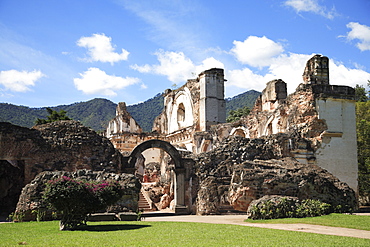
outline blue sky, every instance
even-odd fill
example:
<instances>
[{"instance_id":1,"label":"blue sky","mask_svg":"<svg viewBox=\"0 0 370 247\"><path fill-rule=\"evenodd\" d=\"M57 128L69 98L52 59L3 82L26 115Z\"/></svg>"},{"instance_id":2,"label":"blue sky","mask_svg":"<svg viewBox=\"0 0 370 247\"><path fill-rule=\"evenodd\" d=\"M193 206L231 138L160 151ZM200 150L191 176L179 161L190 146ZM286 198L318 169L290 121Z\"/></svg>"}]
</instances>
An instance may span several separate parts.
<instances>
[{"instance_id":1,"label":"blue sky","mask_svg":"<svg viewBox=\"0 0 370 247\"><path fill-rule=\"evenodd\" d=\"M330 60L330 83L336 85L365 85L370 78L370 0L258 0L213 1L201 0L77 0L0 0L0 102L36 107L60 105L90 100L97 97L130 104L142 102L169 88L183 85L187 79L195 78L201 71L215 67L224 68L226 77L225 96L231 97L251 89L261 91L271 79L283 79L288 85L289 93L293 92L302 79L302 74L306 61L315 54L327 55Z\"/></svg>"}]
</instances>

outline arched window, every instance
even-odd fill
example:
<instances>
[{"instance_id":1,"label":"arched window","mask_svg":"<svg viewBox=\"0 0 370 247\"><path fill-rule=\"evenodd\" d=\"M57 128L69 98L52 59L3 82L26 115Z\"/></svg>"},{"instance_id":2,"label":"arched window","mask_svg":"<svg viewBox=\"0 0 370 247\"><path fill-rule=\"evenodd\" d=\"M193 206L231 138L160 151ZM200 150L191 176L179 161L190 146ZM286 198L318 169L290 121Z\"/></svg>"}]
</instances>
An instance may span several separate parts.
<instances>
[{"instance_id":1,"label":"arched window","mask_svg":"<svg viewBox=\"0 0 370 247\"><path fill-rule=\"evenodd\" d=\"M185 120L185 108L183 104L184 103L180 103L178 107L177 114L177 121L180 128L182 127Z\"/></svg>"}]
</instances>

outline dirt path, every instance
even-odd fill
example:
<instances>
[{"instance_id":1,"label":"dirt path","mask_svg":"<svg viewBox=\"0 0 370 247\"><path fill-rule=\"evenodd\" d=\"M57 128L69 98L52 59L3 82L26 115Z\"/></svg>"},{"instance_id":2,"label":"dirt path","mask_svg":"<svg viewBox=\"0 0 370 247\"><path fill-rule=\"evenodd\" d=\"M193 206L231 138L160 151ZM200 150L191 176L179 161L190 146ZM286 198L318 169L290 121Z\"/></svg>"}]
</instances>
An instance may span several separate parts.
<instances>
[{"instance_id":1,"label":"dirt path","mask_svg":"<svg viewBox=\"0 0 370 247\"><path fill-rule=\"evenodd\" d=\"M165 221L188 222L210 223L219 224L232 224L245 226L265 228L285 230L305 232L320 234L332 235L341 236L361 238L370 239L370 231L353 229L336 227L321 226L317 225L301 224L272 224L254 223L250 223L244 222L246 215L228 215L206 216L186 215L181 216L176 216L154 217L146 217L143 221Z\"/></svg>"}]
</instances>

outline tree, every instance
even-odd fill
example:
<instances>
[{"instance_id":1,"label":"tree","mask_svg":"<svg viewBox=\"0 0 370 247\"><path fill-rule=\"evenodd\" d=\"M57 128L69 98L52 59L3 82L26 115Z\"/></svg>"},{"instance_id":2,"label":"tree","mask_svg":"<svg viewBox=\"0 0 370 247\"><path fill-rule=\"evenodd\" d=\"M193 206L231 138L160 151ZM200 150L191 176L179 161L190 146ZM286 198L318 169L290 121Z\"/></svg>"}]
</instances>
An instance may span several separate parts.
<instances>
[{"instance_id":1,"label":"tree","mask_svg":"<svg viewBox=\"0 0 370 247\"><path fill-rule=\"evenodd\" d=\"M358 158L359 180L359 193L362 203L370 205L370 100L365 102L356 102L356 124L357 140Z\"/></svg>"},{"instance_id":2,"label":"tree","mask_svg":"<svg viewBox=\"0 0 370 247\"><path fill-rule=\"evenodd\" d=\"M357 102L364 102L368 100L367 94L365 88L361 85L356 84L355 91L355 98Z\"/></svg>"},{"instance_id":3,"label":"tree","mask_svg":"<svg viewBox=\"0 0 370 247\"><path fill-rule=\"evenodd\" d=\"M36 121L36 125L44 124L49 123L56 121L63 120L72 120L66 115L66 111L62 110L61 110L58 112L50 108L46 108L49 114L49 116L47 116L47 119L42 119L38 118Z\"/></svg>"},{"instance_id":4,"label":"tree","mask_svg":"<svg viewBox=\"0 0 370 247\"><path fill-rule=\"evenodd\" d=\"M227 117L226 121L228 122L232 122L240 120L241 117L246 116L250 113L250 109L249 108L245 106L245 107L237 109L238 110L233 110L229 111L228 117Z\"/></svg>"},{"instance_id":5,"label":"tree","mask_svg":"<svg viewBox=\"0 0 370 247\"><path fill-rule=\"evenodd\" d=\"M366 92L365 88L362 86L356 85L356 117L357 146L358 154L358 161L359 179L358 177L359 188L360 204L370 205L370 110L369 91ZM370 81L368 80L367 86L370 87Z\"/></svg>"},{"instance_id":6,"label":"tree","mask_svg":"<svg viewBox=\"0 0 370 247\"><path fill-rule=\"evenodd\" d=\"M115 203L123 196L124 192L121 186L118 182L113 180L98 182L94 182L83 180L78 180L72 179L64 175L62 178L49 181L46 185L43 196L44 202L52 208L62 213L62 218L60 222L60 230L72 230L78 228L79 226L86 225L86 220L88 215L97 211L106 209L109 206Z\"/></svg>"}]
</instances>

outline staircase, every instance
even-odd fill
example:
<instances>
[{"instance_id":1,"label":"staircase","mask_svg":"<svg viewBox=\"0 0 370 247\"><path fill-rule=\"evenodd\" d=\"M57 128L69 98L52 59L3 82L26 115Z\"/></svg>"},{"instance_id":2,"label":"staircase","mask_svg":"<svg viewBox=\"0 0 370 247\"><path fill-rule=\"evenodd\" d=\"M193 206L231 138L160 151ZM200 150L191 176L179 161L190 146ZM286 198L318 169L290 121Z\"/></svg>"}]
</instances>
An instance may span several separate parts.
<instances>
[{"instance_id":1,"label":"staircase","mask_svg":"<svg viewBox=\"0 0 370 247\"><path fill-rule=\"evenodd\" d=\"M139 211L153 211L155 210L152 206L153 203L152 202L148 196L144 195L145 191L141 190L139 194L139 196L138 207Z\"/></svg>"}]
</instances>

